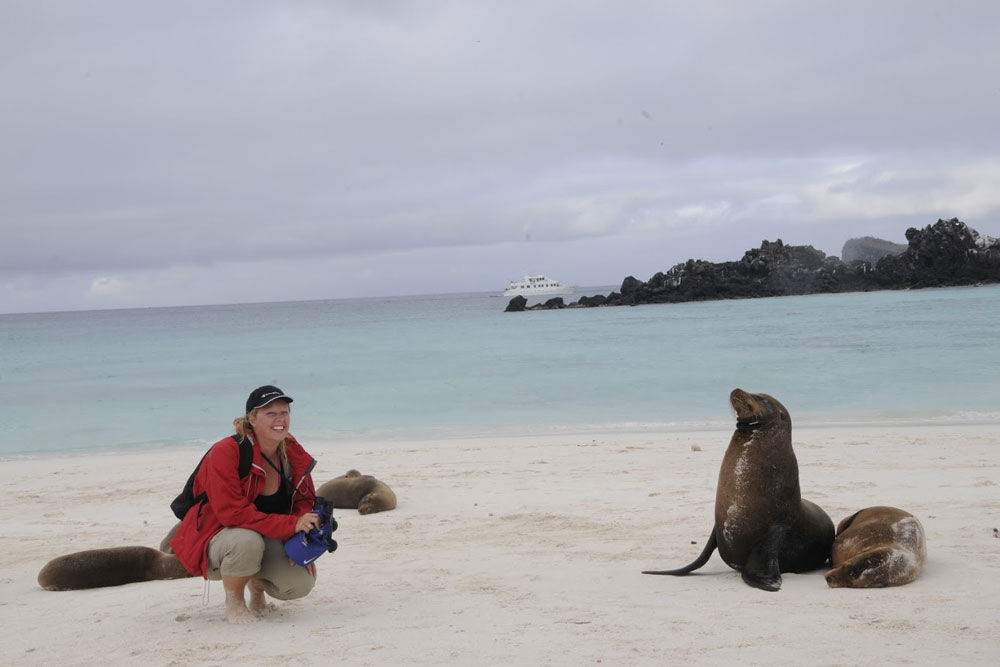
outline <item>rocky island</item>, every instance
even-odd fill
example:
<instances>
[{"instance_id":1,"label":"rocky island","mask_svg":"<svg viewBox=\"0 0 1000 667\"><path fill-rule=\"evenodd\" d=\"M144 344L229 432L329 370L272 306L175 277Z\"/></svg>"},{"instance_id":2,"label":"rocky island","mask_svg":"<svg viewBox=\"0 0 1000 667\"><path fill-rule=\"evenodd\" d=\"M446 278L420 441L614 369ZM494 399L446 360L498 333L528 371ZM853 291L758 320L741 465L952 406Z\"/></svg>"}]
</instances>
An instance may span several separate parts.
<instances>
[{"instance_id":1,"label":"rocky island","mask_svg":"<svg viewBox=\"0 0 1000 667\"><path fill-rule=\"evenodd\" d=\"M631 305L879 290L970 285L1000 282L1000 239L982 235L956 218L937 222L922 229L910 228L906 231L907 246L869 237L849 240L842 251L844 260L807 246L786 245L780 240L762 242L760 248L748 250L740 260L718 263L692 259L656 274L645 282L628 275L618 291L605 295L585 296L567 305L560 296L529 307L524 297L517 296L510 300L505 312L586 307Z\"/></svg>"}]
</instances>

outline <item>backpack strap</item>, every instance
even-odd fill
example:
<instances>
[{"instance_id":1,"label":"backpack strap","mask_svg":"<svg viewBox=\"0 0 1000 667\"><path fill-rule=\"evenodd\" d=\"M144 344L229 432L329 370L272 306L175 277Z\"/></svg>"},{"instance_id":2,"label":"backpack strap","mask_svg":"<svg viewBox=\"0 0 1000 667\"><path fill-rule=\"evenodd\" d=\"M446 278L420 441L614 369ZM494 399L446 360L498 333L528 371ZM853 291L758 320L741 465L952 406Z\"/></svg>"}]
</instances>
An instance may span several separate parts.
<instances>
[{"instance_id":1,"label":"backpack strap","mask_svg":"<svg viewBox=\"0 0 1000 667\"><path fill-rule=\"evenodd\" d=\"M239 449L238 478L241 480L249 474L253 459L253 444L249 437L242 437L237 434L230 435L239 444ZM203 490L194 500L194 504L201 504L207 501L207 493ZM208 453L207 451L198 466L192 474L191 481L193 492L193 481L204 460Z\"/></svg>"},{"instance_id":2,"label":"backpack strap","mask_svg":"<svg viewBox=\"0 0 1000 667\"><path fill-rule=\"evenodd\" d=\"M238 475L241 480L249 473L253 459L253 444L249 437L241 437L237 434L233 434L232 437L236 440L239 445L239 454Z\"/></svg>"}]
</instances>

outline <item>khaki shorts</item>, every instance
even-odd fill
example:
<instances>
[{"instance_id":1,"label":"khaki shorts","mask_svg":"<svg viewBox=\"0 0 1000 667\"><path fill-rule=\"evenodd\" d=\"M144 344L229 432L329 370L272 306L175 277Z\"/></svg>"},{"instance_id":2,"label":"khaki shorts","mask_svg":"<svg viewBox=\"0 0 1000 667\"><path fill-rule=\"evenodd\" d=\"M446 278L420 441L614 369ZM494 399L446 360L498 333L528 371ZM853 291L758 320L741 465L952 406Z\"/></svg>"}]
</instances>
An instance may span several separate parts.
<instances>
[{"instance_id":1,"label":"khaki shorts","mask_svg":"<svg viewBox=\"0 0 1000 667\"><path fill-rule=\"evenodd\" d=\"M263 582L267 593L272 597L283 600L301 598L308 594L316 581L305 567L290 563L279 540L267 538L252 530L241 528L224 528L210 540L207 553L206 577L211 580L219 580L224 576L244 577L251 576Z\"/></svg>"}]
</instances>

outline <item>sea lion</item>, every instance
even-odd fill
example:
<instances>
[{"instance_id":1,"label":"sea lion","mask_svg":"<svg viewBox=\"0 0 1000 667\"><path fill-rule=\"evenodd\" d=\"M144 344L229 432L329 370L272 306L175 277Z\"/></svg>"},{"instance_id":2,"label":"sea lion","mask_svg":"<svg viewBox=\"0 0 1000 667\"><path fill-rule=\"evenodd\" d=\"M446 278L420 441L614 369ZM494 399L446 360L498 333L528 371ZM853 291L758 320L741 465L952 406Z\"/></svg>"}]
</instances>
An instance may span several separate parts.
<instances>
[{"instance_id":1,"label":"sea lion","mask_svg":"<svg viewBox=\"0 0 1000 667\"><path fill-rule=\"evenodd\" d=\"M922 525L912 514L894 507L874 506L859 511L840 522L832 548L831 559L832 569L824 576L830 587L868 588L893 586L907 584L918 578L922 571L926 558L925 534Z\"/></svg>"},{"instance_id":2,"label":"sea lion","mask_svg":"<svg viewBox=\"0 0 1000 667\"><path fill-rule=\"evenodd\" d=\"M715 525L702 552L694 562L680 569L661 571L643 571L647 574L685 575L705 565L715 548L729 566L741 572L742 578L748 585L768 591L780 590L782 572L801 572L820 568L827 564L834 536L833 523L827 514L815 504L801 498L797 462L791 443L791 419L785 407L768 394L751 394L737 388L731 392L730 402L737 415L736 427L721 465L715 507Z\"/></svg>"},{"instance_id":3,"label":"sea lion","mask_svg":"<svg viewBox=\"0 0 1000 667\"><path fill-rule=\"evenodd\" d=\"M319 487L316 494L334 503L334 507L344 509L358 509L360 514L366 514L395 509L396 505L396 496L389 486L370 475L362 475L359 471L352 469L343 475L330 480Z\"/></svg>"},{"instance_id":4,"label":"sea lion","mask_svg":"<svg viewBox=\"0 0 1000 667\"><path fill-rule=\"evenodd\" d=\"M48 590L73 590L112 586L144 581L186 578L191 576L174 555L165 554L149 547L137 546L125 546L81 551L61 556L49 561L40 571L37 579L40 586Z\"/></svg>"}]
</instances>

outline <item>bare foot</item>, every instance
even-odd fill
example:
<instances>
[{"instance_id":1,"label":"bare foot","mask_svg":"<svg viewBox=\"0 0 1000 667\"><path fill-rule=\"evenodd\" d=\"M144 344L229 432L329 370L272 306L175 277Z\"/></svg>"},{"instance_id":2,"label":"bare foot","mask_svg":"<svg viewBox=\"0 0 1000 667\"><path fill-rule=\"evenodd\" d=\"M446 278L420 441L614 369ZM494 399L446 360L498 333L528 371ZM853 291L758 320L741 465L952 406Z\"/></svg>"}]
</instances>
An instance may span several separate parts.
<instances>
[{"instance_id":1,"label":"bare foot","mask_svg":"<svg viewBox=\"0 0 1000 667\"><path fill-rule=\"evenodd\" d=\"M266 602L260 607L252 607L250 611L258 617L262 617L267 615L275 611L277 607L274 603Z\"/></svg>"},{"instance_id":2,"label":"bare foot","mask_svg":"<svg viewBox=\"0 0 1000 667\"><path fill-rule=\"evenodd\" d=\"M276 609L275 605L267 602L265 598L265 589L263 583L255 579L251 579L247 585L250 592L249 611L257 616L262 616Z\"/></svg>"},{"instance_id":3,"label":"bare foot","mask_svg":"<svg viewBox=\"0 0 1000 667\"><path fill-rule=\"evenodd\" d=\"M256 622L259 619L250 610L242 600L231 600L227 599L225 606L226 611L225 616L228 621L233 624L248 624Z\"/></svg>"}]
</instances>

